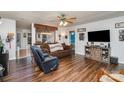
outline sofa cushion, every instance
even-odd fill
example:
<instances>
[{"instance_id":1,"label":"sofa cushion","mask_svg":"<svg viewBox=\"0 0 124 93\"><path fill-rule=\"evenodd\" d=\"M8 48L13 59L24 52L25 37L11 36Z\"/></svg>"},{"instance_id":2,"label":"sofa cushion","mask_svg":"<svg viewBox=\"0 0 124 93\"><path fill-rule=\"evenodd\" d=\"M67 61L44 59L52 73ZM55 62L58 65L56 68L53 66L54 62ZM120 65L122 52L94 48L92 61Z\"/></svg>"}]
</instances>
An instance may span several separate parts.
<instances>
[{"instance_id":1,"label":"sofa cushion","mask_svg":"<svg viewBox=\"0 0 124 93\"><path fill-rule=\"evenodd\" d=\"M60 50L64 50L62 44L56 43L58 44L49 44L50 52L54 52Z\"/></svg>"}]
</instances>

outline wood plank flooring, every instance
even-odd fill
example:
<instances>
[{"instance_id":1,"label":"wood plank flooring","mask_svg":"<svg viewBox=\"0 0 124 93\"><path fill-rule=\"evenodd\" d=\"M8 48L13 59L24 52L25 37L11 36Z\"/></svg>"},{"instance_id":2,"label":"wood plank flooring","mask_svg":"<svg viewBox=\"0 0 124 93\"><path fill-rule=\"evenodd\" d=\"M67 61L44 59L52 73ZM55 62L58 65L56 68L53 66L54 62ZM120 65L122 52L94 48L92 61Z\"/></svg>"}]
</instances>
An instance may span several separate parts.
<instances>
[{"instance_id":1,"label":"wood plank flooring","mask_svg":"<svg viewBox=\"0 0 124 93\"><path fill-rule=\"evenodd\" d=\"M87 59L86 59L81 55L74 55L72 56L66 57L60 60L59 64L60 64L58 69L50 73L46 74L45 74L41 71L40 70L36 70L36 65L32 64L31 62L31 58L29 57L24 59L16 60L9 62L9 75L5 77L4 76L4 81L9 82L95 82L97 81L96 76L96 75L100 68L104 68L109 71L113 72L117 72L121 69L124 69L124 65L121 64L117 65L118 66L108 64L95 61Z\"/></svg>"}]
</instances>

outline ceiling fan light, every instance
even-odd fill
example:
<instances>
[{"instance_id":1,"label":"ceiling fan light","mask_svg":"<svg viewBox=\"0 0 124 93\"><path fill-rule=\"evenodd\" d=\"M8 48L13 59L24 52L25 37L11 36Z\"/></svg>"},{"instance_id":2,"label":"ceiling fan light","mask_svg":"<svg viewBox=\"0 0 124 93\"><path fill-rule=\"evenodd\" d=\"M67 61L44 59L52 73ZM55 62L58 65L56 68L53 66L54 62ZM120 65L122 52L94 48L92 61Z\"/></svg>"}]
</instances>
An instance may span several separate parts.
<instances>
[{"instance_id":1,"label":"ceiling fan light","mask_svg":"<svg viewBox=\"0 0 124 93\"><path fill-rule=\"evenodd\" d=\"M61 21L59 25L62 26L63 25L63 21Z\"/></svg>"},{"instance_id":2,"label":"ceiling fan light","mask_svg":"<svg viewBox=\"0 0 124 93\"><path fill-rule=\"evenodd\" d=\"M63 25L65 26L69 23L66 22L65 21Z\"/></svg>"}]
</instances>

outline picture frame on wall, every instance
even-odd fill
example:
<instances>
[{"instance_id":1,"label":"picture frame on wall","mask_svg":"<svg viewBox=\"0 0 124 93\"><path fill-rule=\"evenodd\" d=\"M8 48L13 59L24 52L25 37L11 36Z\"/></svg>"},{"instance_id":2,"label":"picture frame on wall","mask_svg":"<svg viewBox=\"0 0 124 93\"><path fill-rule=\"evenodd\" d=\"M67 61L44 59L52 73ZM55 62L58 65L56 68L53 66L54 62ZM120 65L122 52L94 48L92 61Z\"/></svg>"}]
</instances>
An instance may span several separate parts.
<instances>
[{"instance_id":1,"label":"picture frame on wall","mask_svg":"<svg viewBox=\"0 0 124 93\"><path fill-rule=\"evenodd\" d=\"M79 33L79 39L80 41L84 41L85 35L84 37L85 33Z\"/></svg>"},{"instance_id":2,"label":"picture frame on wall","mask_svg":"<svg viewBox=\"0 0 124 93\"><path fill-rule=\"evenodd\" d=\"M122 30L123 29L119 30L119 41L124 41L124 29Z\"/></svg>"},{"instance_id":3,"label":"picture frame on wall","mask_svg":"<svg viewBox=\"0 0 124 93\"><path fill-rule=\"evenodd\" d=\"M86 32L86 28L79 28L78 27L77 32Z\"/></svg>"},{"instance_id":4,"label":"picture frame on wall","mask_svg":"<svg viewBox=\"0 0 124 93\"><path fill-rule=\"evenodd\" d=\"M119 22L121 23L115 23L115 28L124 28L124 22Z\"/></svg>"}]
</instances>

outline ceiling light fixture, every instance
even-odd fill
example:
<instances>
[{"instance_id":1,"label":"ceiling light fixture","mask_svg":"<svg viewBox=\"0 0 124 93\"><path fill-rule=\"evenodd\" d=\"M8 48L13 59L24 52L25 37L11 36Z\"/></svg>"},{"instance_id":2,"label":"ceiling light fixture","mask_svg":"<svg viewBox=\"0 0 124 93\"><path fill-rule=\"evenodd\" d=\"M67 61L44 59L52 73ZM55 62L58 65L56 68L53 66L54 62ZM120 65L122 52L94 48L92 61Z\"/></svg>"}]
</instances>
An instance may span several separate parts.
<instances>
[{"instance_id":1,"label":"ceiling light fixture","mask_svg":"<svg viewBox=\"0 0 124 93\"><path fill-rule=\"evenodd\" d=\"M60 21L59 25L61 26L65 26L69 23L65 21L64 21Z\"/></svg>"},{"instance_id":2,"label":"ceiling light fixture","mask_svg":"<svg viewBox=\"0 0 124 93\"><path fill-rule=\"evenodd\" d=\"M62 26L64 22L62 21L61 20L59 25Z\"/></svg>"},{"instance_id":3,"label":"ceiling light fixture","mask_svg":"<svg viewBox=\"0 0 124 93\"><path fill-rule=\"evenodd\" d=\"M57 20L60 22L59 25L60 26L67 26L69 24L73 24L73 23L76 19L76 17L72 17L68 18L65 14L61 14L60 16L57 16Z\"/></svg>"},{"instance_id":4,"label":"ceiling light fixture","mask_svg":"<svg viewBox=\"0 0 124 93\"><path fill-rule=\"evenodd\" d=\"M68 23L65 21L63 25L66 26Z\"/></svg>"}]
</instances>

